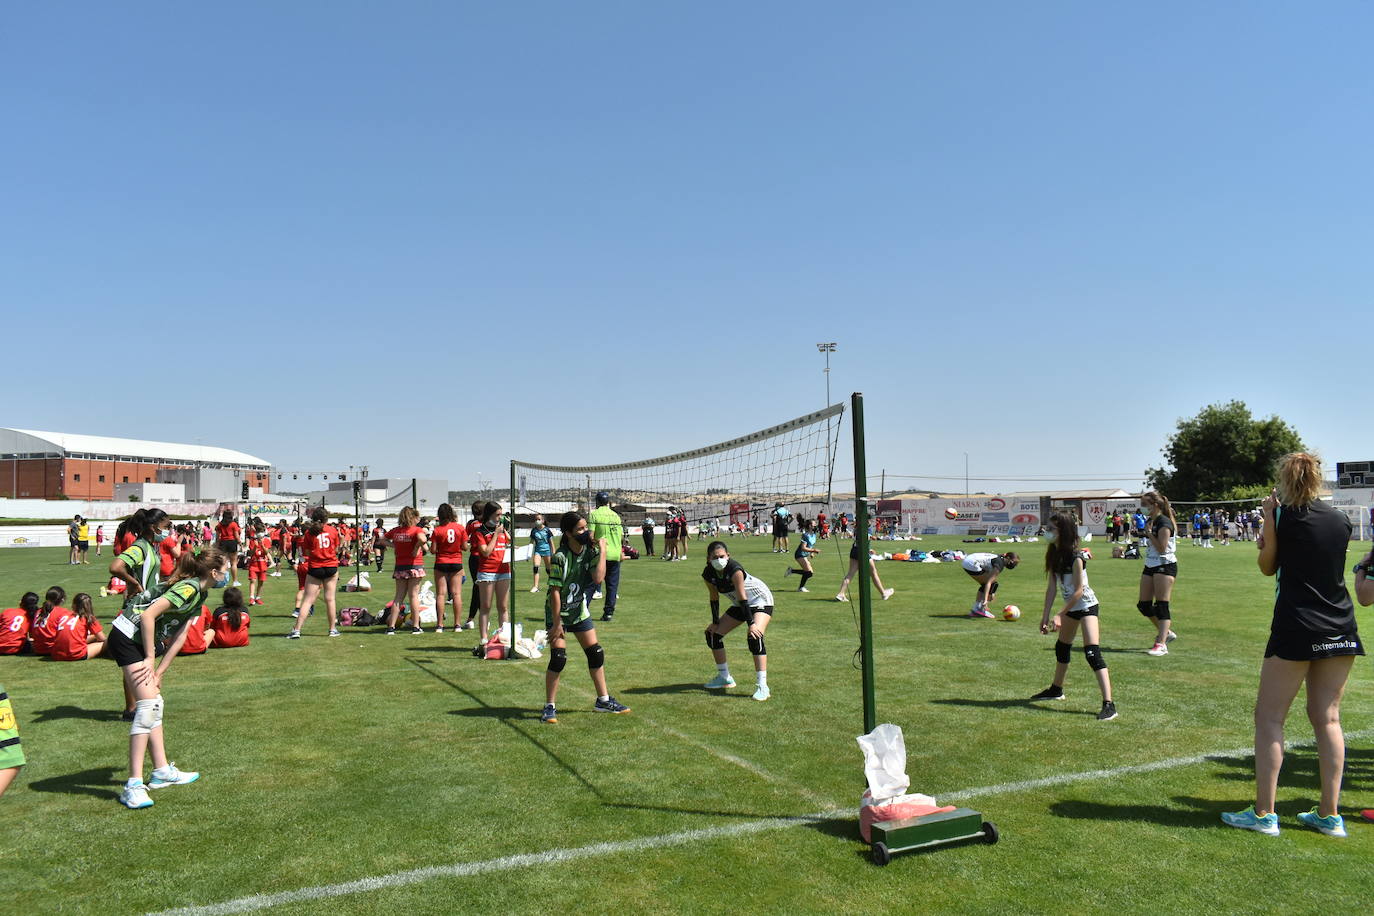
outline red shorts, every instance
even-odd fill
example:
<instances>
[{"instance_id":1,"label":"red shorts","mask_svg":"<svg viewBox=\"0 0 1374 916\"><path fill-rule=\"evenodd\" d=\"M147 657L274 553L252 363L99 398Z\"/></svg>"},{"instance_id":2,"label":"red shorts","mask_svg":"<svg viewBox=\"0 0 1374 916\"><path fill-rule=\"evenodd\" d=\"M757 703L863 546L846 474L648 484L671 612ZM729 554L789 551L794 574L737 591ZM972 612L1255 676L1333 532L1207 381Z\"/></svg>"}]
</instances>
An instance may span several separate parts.
<instances>
[{"instance_id":1,"label":"red shorts","mask_svg":"<svg viewBox=\"0 0 1374 916\"><path fill-rule=\"evenodd\" d=\"M254 564L249 567L249 576L250 580L264 582L267 577L268 566L264 565Z\"/></svg>"},{"instance_id":2,"label":"red shorts","mask_svg":"<svg viewBox=\"0 0 1374 916\"><path fill-rule=\"evenodd\" d=\"M298 588L303 589L305 588L308 571L308 567L303 564L296 566L296 570L298 578Z\"/></svg>"}]
</instances>

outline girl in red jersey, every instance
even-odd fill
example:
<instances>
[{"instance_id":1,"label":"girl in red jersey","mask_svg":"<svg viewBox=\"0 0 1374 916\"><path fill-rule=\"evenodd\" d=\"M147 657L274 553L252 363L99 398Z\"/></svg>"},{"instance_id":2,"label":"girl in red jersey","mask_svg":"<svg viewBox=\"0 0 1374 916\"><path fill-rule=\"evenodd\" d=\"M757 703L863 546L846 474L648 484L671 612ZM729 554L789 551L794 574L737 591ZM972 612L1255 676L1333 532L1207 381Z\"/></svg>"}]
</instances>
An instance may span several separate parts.
<instances>
[{"instance_id":1,"label":"girl in red jersey","mask_svg":"<svg viewBox=\"0 0 1374 916\"><path fill-rule=\"evenodd\" d=\"M39 596L33 592L27 592L22 597L19 607L7 609L0 613L0 655L20 654L28 648L28 638L32 622L39 608Z\"/></svg>"},{"instance_id":2,"label":"girl in red jersey","mask_svg":"<svg viewBox=\"0 0 1374 916\"><path fill-rule=\"evenodd\" d=\"M78 661L98 657L106 647L106 637L94 613L92 597L86 593L77 593L73 599L71 613L55 627L50 656L54 661Z\"/></svg>"},{"instance_id":3,"label":"girl in red jersey","mask_svg":"<svg viewBox=\"0 0 1374 916\"><path fill-rule=\"evenodd\" d=\"M260 605L264 602L261 597L270 564L271 543L262 528L262 523L258 521L257 528L249 542L248 551L250 590L249 604Z\"/></svg>"},{"instance_id":4,"label":"girl in red jersey","mask_svg":"<svg viewBox=\"0 0 1374 916\"><path fill-rule=\"evenodd\" d=\"M36 654L50 655L56 635L56 629L72 612L62 605L66 597L65 590L58 586L54 586L46 591L44 602L37 614L31 627L33 649Z\"/></svg>"},{"instance_id":5,"label":"girl in red jersey","mask_svg":"<svg viewBox=\"0 0 1374 916\"><path fill-rule=\"evenodd\" d=\"M411 618L413 635L422 633L418 601L421 583L426 575L422 559L427 538L423 530L417 525L418 513L415 508L407 506L401 510L396 527L387 533L387 539L392 543L394 550L394 567L393 578L397 584L387 620L387 635L394 635L396 625L403 603L408 606Z\"/></svg>"},{"instance_id":6,"label":"girl in red jersey","mask_svg":"<svg viewBox=\"0 0 1374 916\"><path fill-rule=\"evenodd\" d=\"M180 542L171 528L162 532L162 537L157 545L159 558L159 580L165 580L171 575L181 554Z\"/></svg>"},{"instance_id":7,"label":"girl in red jersey","mask_svg":"<svg viewBox=\"0 0 1374 916\"><path fill-rule=\"evenodd\" d=\"M317 597L323 594L325 600L330 638L341 635L337 628L336 607L339 532L334 526L329 524L327 511L322 507L317 507L311 511L311 522L304 537L307 571L300 608L311 608ZM304 609L286 638L300 639L300 627L309 615L309 610Z\"/></svg>"},{"instance_id":8,"label":"girl in red jersey","mask_svg":"<svg viewBox=\"0 0 1374 916\"><path fill-rule=\"evenodd\" d=\"M97 526L95 534L96 551L96 555L100 557L105 538L103 526Z\"/></svg>"},{"instance_id":9,"label":"girl in red jersey","mask_svg":"<svg viewBox=\"0 0 1374 916\"><path fill-rule=\"evenodd\" d=\"M214 634L209 625L212 615L207 605L202 604L199 616L190 619L186 625L186 635L179 655L185 655L204 654Z\"/></svg>"},{"instance_id":10,"label":"girl in red jersey","mask_svg":"<svg viewBox=\"0 0 1374 916\"><path fill-rule=\"evenodd\" d=\"M244 608L241 589L229 588L223 592L222 606L213 613L210 623L214 635L209 644L215 648L226 648L247 646L249 642L250 615Z\"/></svg>"},{"instance_id":11,"label":"girl in red jersey","mask_svg":"<svg viewBox=\"0 0 1374 916\"><path fill-rule=\"evenodd\" d=\"M239 549L239 537L242 530L235 519L233 510L225 510L215 530L216 545L222 554L230 560L231 576L236 578L238 566L237 561ZM235 580L232 584L236 587L240 584Z\"/></svg>"},{"instance_id":12,"label":"girl in red jersey","mask_svg":"<svg viewBox=\"0 0 1374 916\"><path fill-rule=\"evenodd\" d=\"M481 516L485 504L485 500L477 500L471 504L471 519L465 524L469 554L467 562L467 576L472 585L467 618L461 629L473 629L475 625L475 618L481 606L480 590L477 579L479 560L478 549L473 536L482 525Z\"/></svg>"},{"instance_id":13,"label":"girl in red jersey","mask_svg":"<svg viewBox=\"0 0 1374 916\"><path fill-rule=\"evenodd\" d=\"M437 509L438 524L433 533L432 541L435 558L437 631L442 634L446 601L452 600L454 608L453 622L455 630L461 629L463 562L467 536L465 526L457 522L455 512L451 505L444 503Z\"/></svg>"},{"instance_id":14,"label":"girl in red jersey","mask_svg":"<svg viewBox=\"0 0 1374 916\"><path fill-rule=\"evenodd\" d=\"M488 628L493 602L497 607L499 624L504 631L509 617L509 596L511 584L510 534L500 522L501 507L496 503L488 502L482 507L481 526L472 534L473 551L478 559L477 578L481 603L478 619L479 633L478 652L482 651L488 639Z\"/></svg>"}]
</instances>

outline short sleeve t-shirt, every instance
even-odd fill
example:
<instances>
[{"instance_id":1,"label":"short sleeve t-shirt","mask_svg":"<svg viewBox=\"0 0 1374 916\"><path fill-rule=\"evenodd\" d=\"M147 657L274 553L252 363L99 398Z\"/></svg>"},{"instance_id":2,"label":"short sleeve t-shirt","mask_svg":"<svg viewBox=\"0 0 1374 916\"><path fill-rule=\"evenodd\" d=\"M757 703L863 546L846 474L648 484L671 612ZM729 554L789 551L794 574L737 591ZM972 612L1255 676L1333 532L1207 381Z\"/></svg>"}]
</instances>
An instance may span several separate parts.
<instances>
[{"instance_id":1,"label":"short sleeve t-shirt","mask_svg":"<svg viewBox=\"0 0 1374 916\"><path fill-rule=\"evenodd\" d=\"M1083 591L1078 602L1067 610L1072 611L1079 611L1088 609L1098 604L1098 600L1089 583L1087 572L1087 557L1081 550L1074 558L1083 560ZM1071 598L1075 590L1073 568L1071 561L1066 571L1062 567L1056 576L1063 599L1067 601Z\"/></svg>"},{"instance_id":2,"label":"short sleeve t-shirt","mask_svg":"<svg viewBox=\"0 0 1374 916\"><path fill-rule=\"evenodd\" d=\"M406 527L397 527L388 532L387 537L393 544L394 552L394 562L397 568L408 566L420 565L421 559L418 554L422 529L414 525Z\"/></svg>"},{"instance_id":3,"label":"short sleeve t-shirt","mask_svg":"<svg viewBox=\"0 0 1374 916\"><path fill-rule=\"evenodd\" d=\"M207 644L205 636L205 629L212 617L208 607L202 606L200 614L191 620L187 631L187 635L181 650L181 654L203 654L207 648Z\"/></svg>"},{"instance_id":4,"label":"short sleeve t-shirt","mask_svg":"<svg viewBox=\"0 0 1374 916\"><path fill-rule=\"evenodd\" d=\"M1176 533L1173 525L1165 514L1161 514L1155 517L1149 528L1144 565L1151 568L1166 564L1176 562ZM1157 549L1155 541L1164 529L1170 531L1165 552L1161 552Z\"/></svg>"},{"instance_id":5,"label":"short sleeve t-shirt","mask_svg":"<svg viewBox=\"0 0 1374 916\"><path fill-rule=\"evenodd\" d=\"M1352 526L1345 514L1320 501L1303 507L1281 506L1276 510L1276 535L1278 546L1278 566L1272 630L1282 632L1300 631L1328 637L1337 636L1354 637L1357 633L1354 607L1345 583L1344 567Z\"/></svg>"},{"instance_id":6,"label":"short sleeve t-shirt","mask_svg":"<svg viewBox=\"0 0 1374 916\"><path fill-rule=\"evenodd\" d=\"M143 539L137 539L117 557L134 577L141 583L144 591L149 592L155 589L159 582L160 555L159 549ZM128 609L138 602L139 594L130 589L125 599L124 608Z\"/></svg>"},{"instance_id":7,"label":"short sleeve t-shirt","mask_svg":"<svg viewBox=\"0 0 1374 916\"><path fill-rule=\"evenodd\" d=\"M546 526L531 528L530 538L534 554L541 556L552 556L552 530Z\"/></svg>"},{"instance_id":8,"label":"short sleeve t-shirt","mask_svg":"<svg viewBox=\"0 0 1374 916\"><path fill-rule=\"evenodd\" d=\"M51 657L55 660L68 661L86 660L88 636L102 633L102 627L98 621L93 621L89 626L81 616L73 612L67 615L56 628L51 647Z\"/></svg>"},{"instance_id":9,"label":"short sleeve t-shirt","mask_svg":"<svg viewBox=\"0 0 1374 916\"><path fill-rule=\"evenodd\" d=\"M240 610L240 625L237 629L232 626L230 613L222 607L211 616L210 625L215 633L215 640L213 646L217 648L246 646L249 641L250 614L245 610Z\"/></svg>"},{"instance_id":10,"label":"short sleeve t-shirt","mask_svg":"<svg viewBox=\"0 0 1374 916\"><path fill-rule=\"evenodd\" d=\"M974 574L981 574L991 571L999 573L1005 568L1005 559L995 554L987 553L975 553L966 555L962 563L963 568L967 571Z\"/></svg>"},{"instance_id":11,"label":"short sleeve t-shirt","mask_svg":"<svg viewBox=\"0 0 1374 916\"><path fill-rule=\"evenodd\" d=\"M22 648L28 635L30 622L27 613L21 608L9 608L0 612L0 655L15 654Z\"/></svg>"},{"instance_id":12,"label":"short sleeve t-shirt","mask_svg":"<svg viewBox=\"0 0 1374 916\"><path fill-rule=\"evenodd\" d=\"M465 527L456 522L452 522L435 528L431 540L435 553L435 562L439 564L462 564L464 551L467 544L467 533Z\"/></svg>"},{"instance_id":13,"label":"short sleeve t-shirt","mask_svg":"<svg viewBox=\"0 0 1374 916\"><path fill-rule=\"evenodd\" d=\"M325 524L318 533L307 532L304 538L304 543L307 554L307 565L309 569L320 569L338 566L338 560L339 532L331 525Z\"/></svg>"},{"instance_id":14,"label":"short sleeve t-shirt","mask_svg":"<svg viewBox=\"0 0 1374 916\"><path fill-rule=\"evenodd\" d=\"M598 546L594 544L584 547L580 554L572 552L571 548L561 548L553 554L550 564L550 581L549 596L546 600L546 623L552 624L552 595L557 589L560 599L560 616L565 627L574 625L591 616L587 606L587 600L595 584L594 579L600 555Z\"/></svg>"},{"instance_id":15,"label":"short sleeve t-shirt","mask_svg":"<svg viewBox=\"0 0 1374 916\"><path fill-rule=\"evenodd\" d=\"M215 531L216 539L221 542L228 541L237 541L240 533L240 527L237 522L232 521L228 523L222 522L216 526Z\"/></svg>"},{"instance_id":16,"label":"short sleeve t-shirt","mask_svg":"<svg viewBox=\"0 0 1374 916\"><path fill-rule=\"evenodd\" d=\"M208 592L201 589L199 581L195 579L186 579L170 585L158 598L168 600L170 606L157 616L155 626L155 641L170 644L176 637L182 627L189 621L195 621L202 612Z\"/></svg>"},{"instance_id":17,"label":"short sleeve t-shirt","mask_svg":"<svg viewBox=\"0 0 1374 916\"><path fill-rule=\"evenodd\" d=\"M477 558L478 545L474 536L481 528L482 524L479 520L474 518L464 525L468 541L469 554L475 561Z\"/></svg>"},{"instance_id":18,"label":"short sleeve t-shirt","mask_svg":"<svg viewBox=\"0 0 1374 916\"><path fill-rule=\"evenodd\" d=\"M478 561L478 572L485 573L507 574L511 572L509 557L510 538L506 530L498 527L495 532L488 533L480 528L471 538ZM488 556L482 557L479 551L494 540L496 544Z\"/></svg>"},{"instance_id":19,"label":"short sleeve t-shirt","mask_svg":"<svg viewBox=\"0 0 1374 916\"><path fill-rule=\"evenodd\" d=\"M164 578L171 576L175 568L178 545L177 539L169 536L161 540L158 545L159 563L159 577Z\"/></svg>"},{"instance_id":20,"label":"short sleeve t-shirt","mask_svg":"<svg viewBox=\"0 0 1374 916\"><path fill-rule=\"evenodd\" d=\"M773 605L773 594L762 581L747 573L736 559L730 558L724 570L717 571L708 561L702 572L703 580L714 587L719 594L728 598L735 607L769 607ZM744 594L735 594L734 572L743 572Z\"/></svg>"},{"instance_id":21,"label":"short sleeve t-shirt","mask_svg":"<svg viewBox=\"0 0 1374 916\"><path fill-rule=\"evenodd\" d=\"M32 630L32 640L33 648L36 654L45 655L50 655L59 629L68 618L74 615L70 609L63 607L53 607L43 623Z\"/></svg>"}]
</instances>

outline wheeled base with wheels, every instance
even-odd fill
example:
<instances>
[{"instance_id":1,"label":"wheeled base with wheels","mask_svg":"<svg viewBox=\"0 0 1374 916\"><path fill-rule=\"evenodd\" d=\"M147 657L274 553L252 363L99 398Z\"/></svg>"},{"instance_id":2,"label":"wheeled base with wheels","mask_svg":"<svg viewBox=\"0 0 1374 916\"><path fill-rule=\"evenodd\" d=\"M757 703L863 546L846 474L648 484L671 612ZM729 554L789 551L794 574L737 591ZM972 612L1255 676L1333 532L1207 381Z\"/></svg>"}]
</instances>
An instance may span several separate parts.
<instances>
[{"instance_id":1,"label":"wheeled base with wheels","mask_svg":"<svg viewBox=\"0 0 1374 916\"><path fill-rule=\"evenodd\" d=\"M997 843L999 836L997 829L992 823L983 820L979 812L964 807L956 810L901 820L874 823L871 827L872 846L871 857L875 865L884 866L891 860L892 854L948 844L966 840L979 839L988 844Z\"/></svg>"}]
</instances>

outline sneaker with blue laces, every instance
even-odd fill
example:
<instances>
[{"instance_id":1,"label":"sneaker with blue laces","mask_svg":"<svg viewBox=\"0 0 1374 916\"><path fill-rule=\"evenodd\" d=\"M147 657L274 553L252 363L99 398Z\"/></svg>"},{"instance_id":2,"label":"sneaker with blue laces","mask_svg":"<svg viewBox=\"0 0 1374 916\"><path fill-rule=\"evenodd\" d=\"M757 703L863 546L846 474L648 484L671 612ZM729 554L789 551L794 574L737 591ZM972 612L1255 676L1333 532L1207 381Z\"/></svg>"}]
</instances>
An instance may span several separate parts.
<instances>
[{"instance_id":1,"label":"sneaker with blue laces","mask_svg":"<svg viewBox=\"0 0 1374 916\"><path fill-rule=\"evenodd\" d=\"M140 781L134 784L131 780L122 790L119 802L129 808L135 810L153 806L154 802L148 795L147 786Z\"/></svg>"},{"instance_id":2,"label":"sneaker with blue laces","mask_svg":"<svg viewBox=\"0 0 1374 916\"><path fill-rule=\"evenodd\" d=\"M717 676L703 685L707 689L723 689L733 687L737 684L732 676L717 674Z\"/></svg>"},{"instance_id":3,"label":"sneaker with blue laces","mask_svg":"<svg viewBox=\"0 0 1374 916\"><path fill-rule=\"evenodd\" d=\"M1252 830L1270 836L1278 836L1280 831L1276 813L1272 812L1262 816L1257 815L1255 809L1253 805L1244 810L1239 812L1223 812L1220 819L1227 825L1238 828Z\"/></svg>"},{"instance_id":4,"label":"sneaker with blue laces","mask_svg":"<svg viewBox=\"0 0 1374 916\"><path fill-rule=\"evenodd\" d=\"M1347 834L1342 816L1338 814L1327 816L1320 816L1318 808L1314 806L1311 811L1299 813L1296 818L1301 824L1318 830L1326 835L1336 837L1346 837Z\"/></svg>"},{"instance_id":5,"label":"sneaker with blue laces","mask_svg":"<svg viewBox=\"0 0 1374 916\"><path fill-rule=\"evenodd\" d=\"M189 784L199 779L200 774L196 772L188 772L180 771L172 762L167 767L153 771L147 785L149 789L158 789L169 786Z\"/></svg>"},{"instance_id":6,"label":"sneaker with blue laces","mask_svg":"<svg viewBox=\"0 0 1374 916\"><path fill-rule=\"evenodd\" d=\"M613 697L608 696L605 700L597 699L594 705L594 711L599 712L606 712L616 714L630 713L630 708L620 703Z\"/></svg>"},{"instance_id":7,"label":"sneaker with blue laces","mask_svg":"<svg viewBox=\"0 0 1374 916\"><path fill-rule=\"evenodd\" d=\"M552 724L556 724L558 721L555 705L551 703L545 705L541 714L541 722Z\"/></svg>"}]
</instances>

